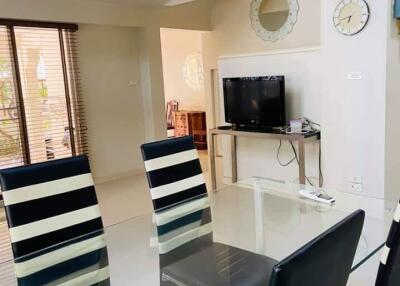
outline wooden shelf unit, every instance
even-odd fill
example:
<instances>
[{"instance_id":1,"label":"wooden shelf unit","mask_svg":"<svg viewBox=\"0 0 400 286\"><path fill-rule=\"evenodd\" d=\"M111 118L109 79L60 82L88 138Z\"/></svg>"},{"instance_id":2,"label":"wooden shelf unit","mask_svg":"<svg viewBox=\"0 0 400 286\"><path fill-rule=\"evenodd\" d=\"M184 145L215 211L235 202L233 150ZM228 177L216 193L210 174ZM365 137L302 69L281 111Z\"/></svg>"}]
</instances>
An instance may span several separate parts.
<instances>
[{"instance_id":1,"label":"wooden shelf unit","mask_svg":"<svg viewBox=\"0 0 400 286\"><path fill-rule=\"evenodd\" d=\"M198 150L207 150L207 136L206 117L206 113L202 111L174 111L175 121L175 137L179 137L191 135L195 138L194 139L195 145Z\"/></svg>"}]
</instances>

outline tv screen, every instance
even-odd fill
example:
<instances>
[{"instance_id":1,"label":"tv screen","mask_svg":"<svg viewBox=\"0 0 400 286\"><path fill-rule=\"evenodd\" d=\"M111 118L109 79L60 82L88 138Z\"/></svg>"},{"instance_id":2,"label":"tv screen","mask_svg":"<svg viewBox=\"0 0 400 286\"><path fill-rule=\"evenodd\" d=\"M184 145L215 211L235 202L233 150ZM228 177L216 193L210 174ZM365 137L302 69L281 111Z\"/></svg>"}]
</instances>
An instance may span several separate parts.
<instances>
[{"instance_id":1,"label":"tv screen","mask_svg":"<svg viewBox=\"0 0 400 286\"><path fill-rule=\"evenodd\" d=\"M283 126L286 124L285 113L285 87L284 76L270 76L266 77L225 78L223 78L224 99L225 111L225 121L234 125L244 126L267 127L272 127Z\"/></svg>"}]
</instances>

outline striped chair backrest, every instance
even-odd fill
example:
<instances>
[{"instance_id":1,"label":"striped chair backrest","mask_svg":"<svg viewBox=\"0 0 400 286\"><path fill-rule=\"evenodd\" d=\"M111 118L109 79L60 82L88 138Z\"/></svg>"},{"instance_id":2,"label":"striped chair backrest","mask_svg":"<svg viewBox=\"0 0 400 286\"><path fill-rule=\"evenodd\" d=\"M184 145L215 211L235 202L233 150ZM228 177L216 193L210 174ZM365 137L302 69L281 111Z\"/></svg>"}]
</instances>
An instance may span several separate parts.
<instances>
[{"instance_id":1,"label":"striped chair backrest","mask_svg":"<svg viewBox=\"0 0 400 286\"><path fill-rule=\"evenodd\" d=\"M159 249L161 254L166 253L194 239L212 232L211 223L211 213L207 191L197 151L194 146L193 137L187 136L142 145L141 147L155 213L159 244Z\"/></svg>"},{"instance_id":2,"label":"striped chair backrest","mask_svg":"<svg viewBox=\"0 0 400 286\"><path fill-rule=\"evenodd\" d=\"M382 256L378 272L376 283L377 286L394 286L400 285L400 202L396 209L391 227Z\"/></svg>"},{"instance_id":3,"label":"striped chair backrest","mask_svg":"<svg viewBox=\"0 0 400 286\"><path fill-rule=\"evenodd\" d=\"M87 271L95 269L100 264L107 265L107 253L103 229L103 225L88 160L86 156L75 157L3 170L0 171L0 178L3 194L6 214L15 262L15 268L19 285L42 285L60 279L82 279L82 265L87 265ZM108 279L108 266L93 272L91 277L107 283ZM79 271L79 277L72 274Z\"/></svg>"}]
</instances>

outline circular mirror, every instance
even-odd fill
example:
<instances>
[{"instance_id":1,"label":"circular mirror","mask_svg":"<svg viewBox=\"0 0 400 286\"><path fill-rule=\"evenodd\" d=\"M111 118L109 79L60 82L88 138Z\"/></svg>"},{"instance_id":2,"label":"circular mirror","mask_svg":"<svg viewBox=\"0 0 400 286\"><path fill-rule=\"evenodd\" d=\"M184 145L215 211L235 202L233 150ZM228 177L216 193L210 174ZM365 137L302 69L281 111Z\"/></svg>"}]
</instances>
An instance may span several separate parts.
<instances>
[{"instance_id":1,"label":"circular mirror","mask_svg":"<svg viewBox=\"0 0 400 286\"><path fill-rule=\"evenodd\" d=\"M259 13L259 20L262 27L269 31L277 31L283 27L287 20L289 15L289 5L287 0L263 0L261 3Z\"/></svg>"},{"instance_id":2,"label":"circular mirror","mask_svg":"<svg viewBox=\"0 0 400 286\"><path fill-rule=\"evenodd\" d=\"M264 40L269 41L276 41L284 38L291 32L297 20L299 8L297 0L252 0L250 15L252 27L258 36Z\"/></svg>"}]
</instances>

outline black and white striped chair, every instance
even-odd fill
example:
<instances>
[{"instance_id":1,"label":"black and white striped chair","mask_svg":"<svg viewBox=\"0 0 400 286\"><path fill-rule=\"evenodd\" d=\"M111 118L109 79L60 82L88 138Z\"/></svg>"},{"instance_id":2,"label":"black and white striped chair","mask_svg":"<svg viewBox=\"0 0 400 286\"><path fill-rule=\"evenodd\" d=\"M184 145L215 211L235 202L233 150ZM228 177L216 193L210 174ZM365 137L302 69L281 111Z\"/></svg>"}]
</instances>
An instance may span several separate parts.
<instances>
[{"instance_id":1,"label":"black and white striped chair","mask_svg":"<svg viewBox=\"0 0 400 286\"><path fill-rule=\"evenodd\" d=\"M13 252L15 260L15 271L19 285L57 285L65 283L65 285L109 285L108 259L102 221L88 160L85 156L57 160L33 165L1 170L0 177Z\"/></svg>"},{"instance_id":2,"label":"black and white striped chair","mask_svg":"<svg viewBox=\"0 0 400 286\"><path fill-rule=\"evenodd\" d=\"M395 212L394 218L391 227L382 256L381 261L379 268L376 282L376 286L395 286L400 285L400 203L399 203Z\"/></svg>"},{"instance_id":3,"label":"black and white striped chair","mask_svg":"<svg viewBox=\"0 0 400 286\"><path fill-rule=\"evenodd\" d=\"M278 262L273 259L223 244L213 242L211 213L208 195L197 152L192 137L188 136L161 141L142 145L142 152L150 188L155 214L159 242L161 285L168 285L263 285L268 283L271 269Z\"/></svg>"},{"instance_id":4,"label":"black and white striped chair","mask_svg":"<svg viewBox=\"0 0 400 286\"><path fill-rule=\"evenodd\" d=\"M154 208L158 232L159 247L160 253L166 253L175 248L185 243L198 237L199 234L204 234L211 233L211 216L207 191L199 160L197 151L194 147L191 137L182 137L182 138L147 144L142 146L142 150ZM172 232L175 235L167 235Z\"/></svg>"}]
</instances>

